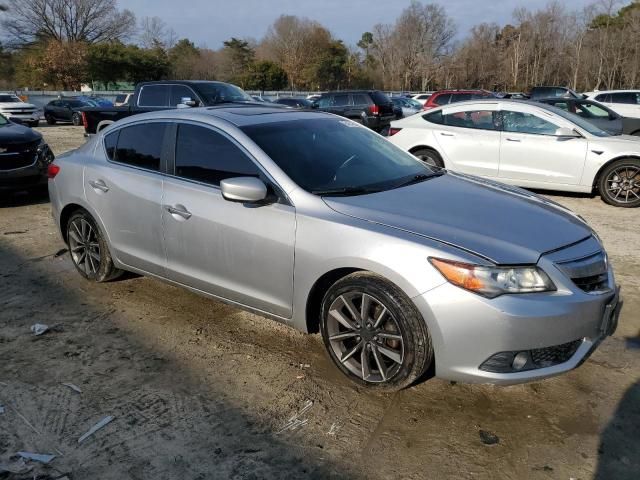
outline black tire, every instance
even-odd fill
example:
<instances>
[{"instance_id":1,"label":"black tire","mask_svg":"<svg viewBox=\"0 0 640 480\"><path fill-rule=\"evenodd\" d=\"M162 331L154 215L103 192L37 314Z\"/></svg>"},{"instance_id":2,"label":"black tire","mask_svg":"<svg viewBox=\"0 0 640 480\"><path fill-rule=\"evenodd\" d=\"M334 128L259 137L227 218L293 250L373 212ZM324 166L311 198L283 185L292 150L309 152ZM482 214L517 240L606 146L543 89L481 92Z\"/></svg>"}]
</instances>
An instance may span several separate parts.
<instances>
[{"instance_id":1,"label":"black tire","mask_svg":"<svg viewBox=\"0 0 640 480\"><path fill-rule=\"evenodd\" d=\"M634 136L640 136L640 130L639 130L632 132L631 135Z\"/></svg>"},{"instance_id":2,"label":"black tire","mask_svg":"<svg viewBox=\"0 0 640 480\"><path fill-rule=\"evenodd\" d=\"M617 207L632 208L640 207L640 159L634 158L624 158L612 162L605 167L600 174L598 181L598 190L603 201L609 204Z\"/></svg>"},{"instance_id":3,"label":"black tire","mask_svg":"<svg viewBox=\"0 0 640 480\"><path fill-rule=\"evenodd\" d=\"M102 282L111 281L122 275L123 271L115 267L104 236L91 215L83 210L79 210L71 215L66 227L66 235L70 256L74 265L80 274L89 281ZM82 228L87 225L91 227L92 234ZM87 246L91 250L91 254L87 255ZM87 232L86 238L82 237ZM97 252L98 258L94 257Z\"/></svg>"},{"instance_id":4,"label":"black tire","mask_svg":"<svg viewBox=\"0 0 640 480\"><path fill-rule=\"evenodd\" d=\"M33 121L35 122L31 122L30 125L31 128L34 128L39 126L39 121Z\"/></svg>"},{"instance_id":5,"label":"black tire","mask_svg":"<svg viewBox=\"0 0 640 480\"><path fill-rule=\"evenodd\" d=\"M82 125L82 118L80 113L74 113L71 120L73 125L75 126L79 126Z\"/></svg>"},{"instance_id":6,"label":"black tire","mask_svg":"<svg viewBox=\"0 0 640 480\"><path fill-rule=\"evenodd\" d=\"M411 153L419 159L430 166L434 166L438 168L444 168L444 163L440 155L434 150L426 148L421 148L423 149L418 149L412 152Z\"/></svg>"},{"instance_id":7,"label":"black tire","mask_svg":"<svg viewBox=\"0 0 640 480\"><path fill-rule=\"evenodd\" d=\"M408 387L422 375L433 361L433 350L430 336L424 319L410 299L395 285L378 275L367 272L356 272L341 279L331 286L324 296L321 308L320 329L325 347L333 362L345 375L358 384L384 391L396 391ZM347 316L347 320L361 328L352 331L336 319L336 310ZM344 302L346 297L359 316L349 315L350 310ZM366 324L373 324L380 314L381 324L376 328L372 325L364 329ZM361 314L364 301L367 296L366 316ZM337 336L345 336L350 334L352 338L336 339ZM392 356L387 356L389 352L393 353L398 358L392 361ZM349 356L351 350L358 352ZM396 337L400 340L393 340L388 337ZM363 368L363 358L367 366ZM342 309L335 305L344 305ZM378 334L387 337L381 339Z\"/></svg>"},{"instance_id":8,"label":"black tire","mask_svg":"<svg viewBox=\"0 0 640 480\"><path fill-rule=\"evenodd\" d=\"M46 114L45 117L45 119L48 125L54 125L56 124L56 120L55 119L52 115L48 114Z\"/></svg>"}]
</instances>

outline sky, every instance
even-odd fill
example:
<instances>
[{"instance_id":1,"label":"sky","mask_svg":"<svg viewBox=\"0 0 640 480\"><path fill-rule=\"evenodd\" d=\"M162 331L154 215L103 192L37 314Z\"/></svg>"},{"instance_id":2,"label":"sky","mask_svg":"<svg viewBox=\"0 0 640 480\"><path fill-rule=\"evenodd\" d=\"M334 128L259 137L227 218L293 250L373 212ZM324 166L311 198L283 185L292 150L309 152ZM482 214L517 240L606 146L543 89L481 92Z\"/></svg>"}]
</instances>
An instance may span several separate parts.
<instances>
[{"instance_id":1,"label":"sky","mask_svg":"<svg viewBox=\"0 0 640 480\"><path fill-rule=\"evenodd\" d=\"M177 33L178 38L188 37L198 46L216 49L222 47L222 42L232 37L261 39L275 19L282 14L305 16L319 22L331 31L333 35L351 45L355 45L364 31L370 31L376 23L393 23L403 9L410 5L410 0L177 0L118 0L119 7L132 10L138 18L158 16ZM463 39L473 25L484 22L493 22L502 25L510 22L515 8L524 6L531 10L544 7L549 0L444 0L440 2L458 27L458 39ZM568 10L580 10L595 0L562 0Z\"/></svg>"}]
</instances>

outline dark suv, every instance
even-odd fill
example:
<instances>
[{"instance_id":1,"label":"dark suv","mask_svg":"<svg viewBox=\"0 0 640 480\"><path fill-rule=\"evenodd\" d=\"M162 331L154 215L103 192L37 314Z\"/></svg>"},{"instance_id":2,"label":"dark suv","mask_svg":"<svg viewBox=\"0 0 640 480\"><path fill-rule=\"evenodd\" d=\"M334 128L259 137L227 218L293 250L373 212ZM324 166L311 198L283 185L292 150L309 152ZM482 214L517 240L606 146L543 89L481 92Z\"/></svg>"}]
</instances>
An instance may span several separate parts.
<instances>
[{"instance_id":1,"label":"dark suv","mask_svg":"<svg viewBox=\"0 0 640 480\"><path fill-rule=\"evenodd\" d=\"M575 98L577 99L584 98L583 96L570 89L566 87L552 86L537 86L532 88L529 94L531 100L536 100L544 98L562 97L567 98Z\"/></svg>"},{"instance_id":2,"label":"dark suv","mask_svg":"<svg viewBox=\"0 0 640 480\"><path fill-rule=\"evenodd\" d=\"M375 131L381 131L387 128L391 121L395 119L394 107L390 98L385 94L376 90L370 90L368 91L340 91L324 93L314 104L320 110L346 117L352 120L359 122Z\"/></svg>"}]
</instances>

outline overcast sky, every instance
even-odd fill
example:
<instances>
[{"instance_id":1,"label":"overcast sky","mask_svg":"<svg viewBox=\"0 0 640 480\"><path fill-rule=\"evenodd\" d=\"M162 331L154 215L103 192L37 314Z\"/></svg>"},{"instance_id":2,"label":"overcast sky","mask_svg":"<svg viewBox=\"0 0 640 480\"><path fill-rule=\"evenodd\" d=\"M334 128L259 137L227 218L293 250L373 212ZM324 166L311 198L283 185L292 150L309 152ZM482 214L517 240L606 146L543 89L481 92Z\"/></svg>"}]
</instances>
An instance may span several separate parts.
<instances>
[{"instance_id":1,"label":"overcast sky","mask_svg":"<svg viewBox=\"0 0 640 480\"><path fill-rule=\"evenodd\" d=\"M410 4L410 0L155 0L119 0L119 6L133 11L139 18L147 16L158 16L176 31L179 38L188 37L197 45L216 49L222 46L222 42L233 36L242 38L251 37L259 40L276 18L282 14L305 16L318 21L330 30L334 36L354 46L363 32L368 31L377 23L392 23L404 8ZM440 2L458 26L458 38L464 38L472 25L483 22L493 22L503 25L510 21L514 8L522 6L532 9L544 7L549 0L449 0ZM595 0L562 0L568 9L581 9Z\"/></svg>"}]
</instances>

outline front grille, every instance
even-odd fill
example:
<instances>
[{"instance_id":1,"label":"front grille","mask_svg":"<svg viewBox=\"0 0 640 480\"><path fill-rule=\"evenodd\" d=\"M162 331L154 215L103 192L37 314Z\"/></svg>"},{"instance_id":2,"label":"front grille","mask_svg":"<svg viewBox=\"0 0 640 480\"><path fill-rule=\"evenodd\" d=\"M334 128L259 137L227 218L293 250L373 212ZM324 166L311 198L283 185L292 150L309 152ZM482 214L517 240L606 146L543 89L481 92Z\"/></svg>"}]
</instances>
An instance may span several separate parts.
<instances>
[{"instance_id":1,"label":"front grille","mask_svg":"<svg viewBox=\"0 0 640 480\"><path fill-rule=\"evenodd\" d=\"M567 361L574 355L581 343L580 339L560 345L544 348L530 350L531 361L535 364L537 368L542 368L556 365Z\"/></svg>"},{"instance_id":2,"label":"front grille","mask_svg":"<svg viewBox=\"0 0 640 480\"><path fill-rule=\"evenodd\" d=\"M19 144L14 144L0 145L0 167L0 171L10 170L27 167L35 163L37 152L37 147L40 142L41 141L37 140L36 141Z\"/></svg>"},{"instance_id":3,"label":"front grille","mask_svg":"<svg viewBox=\"0 0 640 480\"><path fill-rule=\"evenodd\" d=\"M609 279L607 273L603 273L601 274L587 277L575 278L572 279L577 286L584 291L588 293L601 292L601 291L609 289Z\"/></svg>"},{"instance_id":4,"label":"front grille","mask_svg":"<svg viewBox=\"0 0 640 480\"><path fill-rule=\"evenodd\" d=\"M15 114L30 114L35 112L35 109L30 109L14 108L10 108L8 109L4 109L2 113Z\"/></svg>"},{"instance_id":5,"label":"front grille","mask_svg":"<svg viewBox=\"0 0 640 480\"><path fill-rule=\"evenodd\" d=\"M602 250L577 258L556 262L557 267L562 271L582 290L588 293L600 293L610 289L608 274L608 268L606 255Z\"/></svg>"},{"instance_id":6,"label":"front grille","mask_svg":"<svg viewBox=\"0 0 640 480\"><path fill-rule=\"evenodd\" d=\"M549 347L528 350L499 352L493 355L480 365L479 369L490 372L499 373L512 373L532 370L550 367L569 361L576 352L581 344L583 340L577 340L563 344Z\"/></svg>"}]
</instances>

